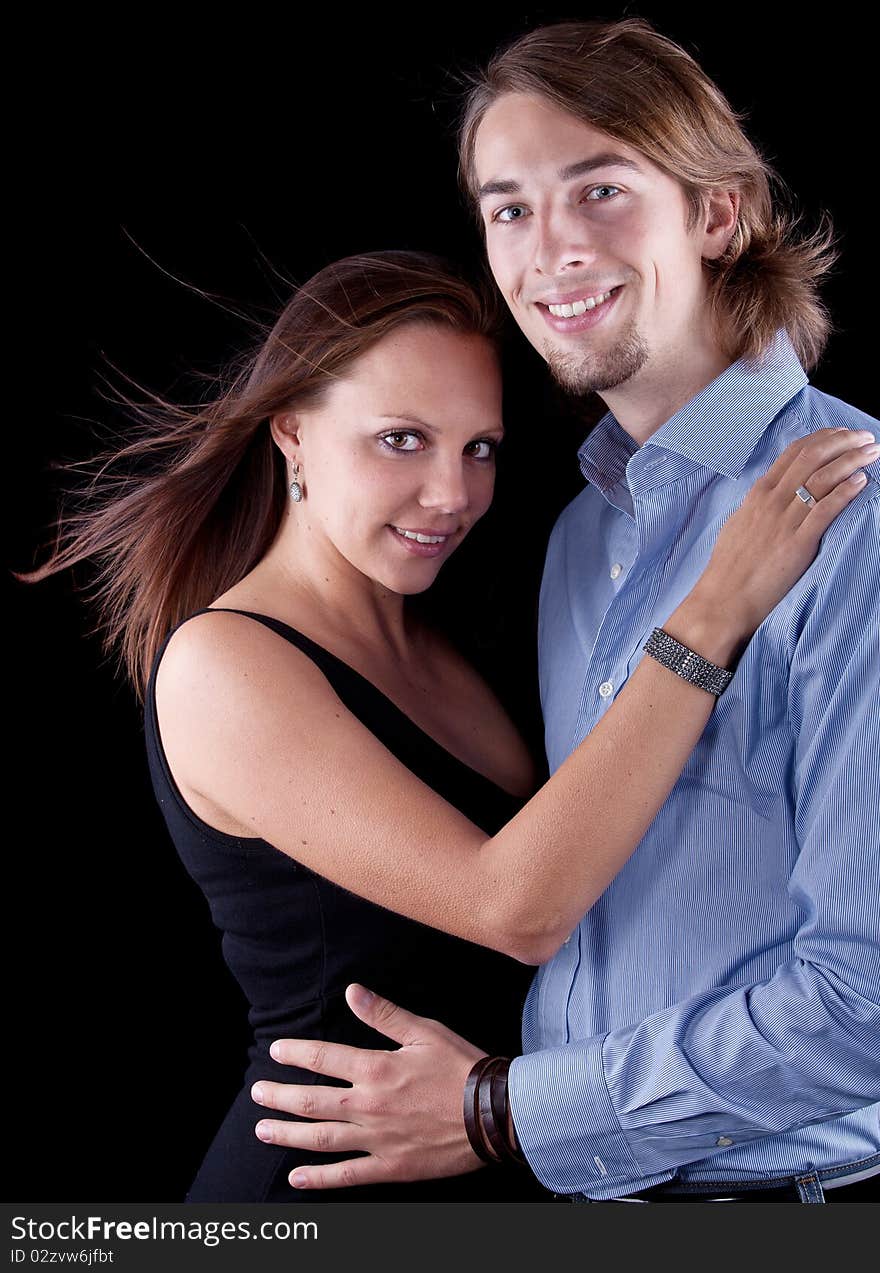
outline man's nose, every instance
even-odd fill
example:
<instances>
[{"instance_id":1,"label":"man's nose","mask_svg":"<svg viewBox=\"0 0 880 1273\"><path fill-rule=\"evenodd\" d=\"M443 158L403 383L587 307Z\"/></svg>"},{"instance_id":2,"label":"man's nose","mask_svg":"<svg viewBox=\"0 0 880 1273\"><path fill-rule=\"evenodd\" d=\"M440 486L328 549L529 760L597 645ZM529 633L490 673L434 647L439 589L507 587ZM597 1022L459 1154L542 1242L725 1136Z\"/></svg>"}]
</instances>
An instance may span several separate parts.
<instances>
[{"instance_id":1,"label":"man's nose","mask_svg":"<svg viewBox=\"0 0 880 1273\"><path fill-rule=\"evenodd\" d=\"M570 268L582 268L590 266L595 259L596 251L591 236L582 216L575 209L557 208L536 214L535 268L541 274L552 278Z\"/></svg>"},{"instance_id":2,"label":"man's nose","mask_svg":"<svg viewBox=\"0 0 880 1273\"><path fill-rule=\"evenodd\" d=\"M425 478L419 500L421 507L443 513L460 513L468 507L469 495L462 457L455 459L436 463Z\"/></svg>"}]
</instances>

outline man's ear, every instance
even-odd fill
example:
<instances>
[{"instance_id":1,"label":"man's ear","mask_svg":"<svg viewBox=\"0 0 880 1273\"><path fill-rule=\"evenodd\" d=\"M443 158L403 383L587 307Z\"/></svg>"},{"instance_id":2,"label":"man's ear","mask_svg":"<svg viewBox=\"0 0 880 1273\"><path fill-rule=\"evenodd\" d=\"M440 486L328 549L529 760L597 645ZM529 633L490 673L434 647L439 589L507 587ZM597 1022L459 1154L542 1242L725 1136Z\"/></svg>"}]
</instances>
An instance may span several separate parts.
<instances>
[{"instance_id":1,"label":"man's ear","mask_svg":"<svg viewBox=\"0 0 880 1273\"><path fill-rule=\"evenodd\" d=\"M739 192L719 189L708 193L705 199L703 219L703 241L701 254L704 260L714 260L720 258L726 249L736 229L740 208L740 197Z\"/></svg>"}]
</instances>

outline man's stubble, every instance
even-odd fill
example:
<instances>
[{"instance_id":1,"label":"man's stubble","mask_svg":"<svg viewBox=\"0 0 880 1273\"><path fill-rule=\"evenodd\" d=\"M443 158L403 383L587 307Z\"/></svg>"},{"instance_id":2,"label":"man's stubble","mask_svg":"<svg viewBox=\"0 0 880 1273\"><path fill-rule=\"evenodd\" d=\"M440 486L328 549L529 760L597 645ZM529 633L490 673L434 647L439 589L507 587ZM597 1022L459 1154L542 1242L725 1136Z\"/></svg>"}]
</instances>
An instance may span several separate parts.
<instances>
[{"instance_id":1,"label":"man's stubble","mask_svg":"<svg viewBox=\"0 0 880 1273\"><path fill-rule=\"evenodd\" d=\"M628 381L640 371L648 359L649 351L647 343L634 325L607 351L575 353L564 352L547 342L544 348L544 357L551 375L564 390L578 396L611 390Z\"/></svg>"}]
</instances>

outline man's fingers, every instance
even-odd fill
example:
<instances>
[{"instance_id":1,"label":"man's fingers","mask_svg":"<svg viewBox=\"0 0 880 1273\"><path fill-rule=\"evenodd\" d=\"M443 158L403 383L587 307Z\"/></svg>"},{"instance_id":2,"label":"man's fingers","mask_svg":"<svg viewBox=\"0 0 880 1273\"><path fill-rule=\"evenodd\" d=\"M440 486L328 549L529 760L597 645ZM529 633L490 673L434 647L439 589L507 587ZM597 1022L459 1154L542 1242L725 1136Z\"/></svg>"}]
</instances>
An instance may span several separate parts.
<instances>
[{"instance_id":1,"label":"man's fingers","mask_svg":"<svg viewBox=\"0 0 880 1273\"><path fill-rule=\"evenodd\" d=\"M351 1124L334 1122L308 1122L262 1119L255 1126L256 1135L262 1142L289 1148L302 1149L317 1153L334 1153L358 1151L365 1149L363 1129Z\"/></svg>"},{"instance_id":2,"label":"man's fingers","mask_svg":"<svg viewBox=\"0 0 880 1273\"><path fill-rule=\"evenodd\" d=\"M315 1040L281 1039L271 1044L270 1055L278 1062L354 1083L375 1068L375 1061L387 1054L381 1052ZM436 1023L411 1013L353 982L346 990L346 999L354 1014L377 1031L403 1045L423 1041L432 1027L436 1030Z\"/></svg>"},{"instance_id":3,"label":"man's fingers","mask_svg":"<svg viewBox=\"0 0 880 1273\"><path fill-rule=\"evenodd\" d=\"M346 989L346 1001L355 1015L378 1032L403 1045L413 1044L424 1040L434 1022L416 1015L375 994L357 983L352 983Z\"/></svg>"},{"instance_id":4,"label":"man's fingers","mask_svg":"<svg viewBox=\"0 0 880 1273\"><path fill-rule=\"evenodd\" d=\"M267 1108L295 1114L312 1119L350 1119L352 1115L352 1098L354 1089L311 1085L283 1084L262 1080L252 1086L251 1095L254 1102Z\"/></svg>"},{"instance_id":5,"label":"man's fingers","mask_svg":"<svg viewBox=\"0 0 880 1273\"><path fill-rule=\"evenodd\" d=\"M343 1188L362 1185L387 1183L389 1176L388 1167L379 1159L369 1155L361 1158L335 1163L297 1168L287 1177L293 1187L299 1189L322 1189Z\"/></svg>"},{"instance_id":6,"label":"man's fingers","mask_svg":"<svg viewBox=\"0 0 880 1273\"><path fill-rule=\"evenodd\" d=\"M273 1042L270 1048L270 1054L274 1060L283 1064L298 1067L312 1072L353 1082L361 1076L370 1060L381 1053L346 1045L306 1039L281 1039Z\"/></svg>"}]
</instances>

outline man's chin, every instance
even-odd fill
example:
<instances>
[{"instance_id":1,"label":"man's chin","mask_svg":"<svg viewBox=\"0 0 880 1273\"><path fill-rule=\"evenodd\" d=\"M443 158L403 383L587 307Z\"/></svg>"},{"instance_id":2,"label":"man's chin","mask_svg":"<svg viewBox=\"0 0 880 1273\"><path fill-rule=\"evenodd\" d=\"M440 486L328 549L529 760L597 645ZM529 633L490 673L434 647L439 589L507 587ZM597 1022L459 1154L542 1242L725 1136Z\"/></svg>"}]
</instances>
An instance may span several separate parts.
<instances>
[{"instance_id":1,"label":"man's chin","mask_svg":"<svg viewBox=\"0 0 880 1273\"><path fill-rule=\"evenodd\" d=\"M550 374L563 390L575 396L586 396L592 393L601 393L615 389L632 379L646 363L649 351L645 342L638 333L633 332L610 350L602 353L572 353L546 344L543 353Z\"/></svg>"}]
</instances>

